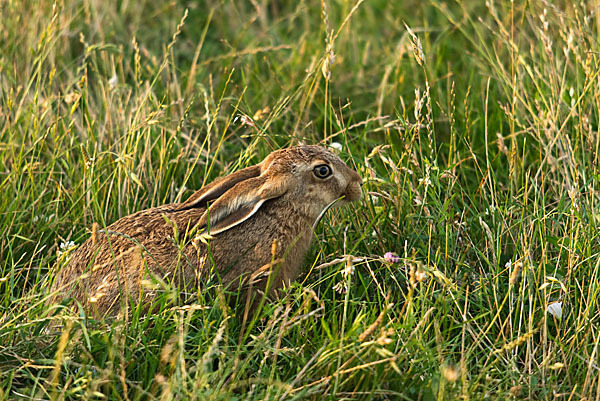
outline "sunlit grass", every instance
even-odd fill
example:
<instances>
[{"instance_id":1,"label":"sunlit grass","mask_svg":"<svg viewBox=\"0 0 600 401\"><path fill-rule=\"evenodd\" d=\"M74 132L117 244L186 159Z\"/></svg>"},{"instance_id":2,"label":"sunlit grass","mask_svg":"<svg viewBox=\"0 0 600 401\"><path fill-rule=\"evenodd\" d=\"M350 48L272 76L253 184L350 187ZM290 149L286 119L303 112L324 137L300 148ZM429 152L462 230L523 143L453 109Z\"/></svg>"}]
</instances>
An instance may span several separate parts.
<instances>
[{"instance_id":1,"label":"sunlit grass","mask_svg":"<svg viewBox=\"0 0 600 401\"><path fill-rule=\"evenodd\" d=\"M484 2L274 2L85 2L6 1L1 4L0 107L0 399L323 399L597 399L600 395L600 322L599 156L600 80L597 7L591 4ZM88 239L93 222L103 227L136 210L182 200L214 178L259 161L273 149L299 143L341 144L340 156L357 169L367 184L361 203L328 212L306 264L305 274L276 301L267 303L257 320L241 318L244 303L213 283L186 297L169 287L160 298L158 313L141 318L137 312L117 321L88 321L81 310L46 304L54 272L66 263L70 249Z\"/></svg>"}]
</instances>

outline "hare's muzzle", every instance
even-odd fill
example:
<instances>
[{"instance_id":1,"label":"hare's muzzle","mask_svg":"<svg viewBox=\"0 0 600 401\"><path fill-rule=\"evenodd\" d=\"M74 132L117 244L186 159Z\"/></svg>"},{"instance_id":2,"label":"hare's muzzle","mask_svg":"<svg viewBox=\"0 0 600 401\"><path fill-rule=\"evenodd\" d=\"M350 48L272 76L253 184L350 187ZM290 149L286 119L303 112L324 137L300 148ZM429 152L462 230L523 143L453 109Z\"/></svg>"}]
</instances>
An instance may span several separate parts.
<instances>
[{"instance_id":1,"label":"hare's muzzle","mask_svg":"<svg viewBox=\"0 0 600 401\"><path fill-rule=\"evenodd\" d=\"M362 197L362 192L361 187L363 183L362 179L358 173L352 170L352 179L348 184L344 193L345 199L350 202L358 201Z\"/></svg>"}]
</instances>

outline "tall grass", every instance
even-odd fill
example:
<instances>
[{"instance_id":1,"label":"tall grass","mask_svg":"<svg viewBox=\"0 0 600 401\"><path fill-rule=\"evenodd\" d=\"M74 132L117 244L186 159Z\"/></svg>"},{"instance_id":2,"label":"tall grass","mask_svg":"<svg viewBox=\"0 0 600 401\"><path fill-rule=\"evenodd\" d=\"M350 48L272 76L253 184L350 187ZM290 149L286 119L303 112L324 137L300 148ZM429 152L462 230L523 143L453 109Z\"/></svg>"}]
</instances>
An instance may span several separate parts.
<instances>
[{"instance_id":1,"label":"tall grass","mask_svg":"<svg viewBox=\"0 0 600 401\"><path fill-rule=\"evenodd\" d=\"M45 2L1 1L0 114L0 398L11 399L441 399L600 399L600 332L599 149L599 19L597 2L417 2L358 1L286 2L69 1ZM214 178L259 161L273 149L299 143L342 144L341 157L357 168L367 183L361 204L329 212L318 228L318 239L307 261L305 275L275 301L267 303L256 321L245 321L217 285L208 285L184 303L176 289L165 289L163 309L151 316L99 322L87 320L83 312L48 304L49 284L74 247L84 242L94 221L104 226L133 211L183 199ZM562 317L547 312L562 306Z\"/></svg>"}]
</instances>

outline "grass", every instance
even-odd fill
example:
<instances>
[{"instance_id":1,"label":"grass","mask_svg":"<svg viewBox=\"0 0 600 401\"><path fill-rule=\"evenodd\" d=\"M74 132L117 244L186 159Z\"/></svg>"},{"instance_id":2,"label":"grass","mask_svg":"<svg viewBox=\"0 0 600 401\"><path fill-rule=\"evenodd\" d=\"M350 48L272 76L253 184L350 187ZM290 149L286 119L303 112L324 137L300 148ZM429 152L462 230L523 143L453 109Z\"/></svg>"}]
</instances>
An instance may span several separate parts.
<instances>
[{"instance_id":1,"label":"grass","mask_svg":"<svg viewBox=\"0 0 600 401\"><path fill-rule=\"evenodd\" d=\"M600 282L599 199L600 21L597 2L525 2L365 1L281 2L75 1L41 2L3 0L0 5L2 23L0 71L0 399L403 399L407 400L458 399L600 399ZM343 144L342 157L357 168L367 183L362 203L326 214L303 275L278 301L267 304L256 322L242 322L215 285L200 290L194 302L182 302L175 288L164 291L165 306L155 315L98 323L46 303L54 271L65 263L70 248L87 240L94 221L103 226L137 210L183 199L214 178L261 160L271 150L297 143ZM560 320L546 311L557 300L563 306ZM385 252L396 252L398 259L384 261ZM46 330L59 322L61 331Z\"/></svg>"}]
</instances>

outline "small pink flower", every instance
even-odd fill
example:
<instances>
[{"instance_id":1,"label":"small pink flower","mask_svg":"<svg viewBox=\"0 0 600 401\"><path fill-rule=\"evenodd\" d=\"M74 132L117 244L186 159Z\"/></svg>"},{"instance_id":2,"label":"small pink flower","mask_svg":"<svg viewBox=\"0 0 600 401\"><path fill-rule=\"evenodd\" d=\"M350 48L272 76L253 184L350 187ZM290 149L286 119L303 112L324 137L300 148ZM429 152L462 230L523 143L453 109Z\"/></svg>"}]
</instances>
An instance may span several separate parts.
<instances>
[{"instance_id":1,"label":"small pink flower","mask_svg":"<svg viewBox=\"0 0 600 401\"><path fill-rule=\"evenodd\" d=\"M392 252L388 252L384 254L384 258L385 262L392 264L395 263L399 263L401 258L394 253Z\"/></svg>"}]
</instances>

